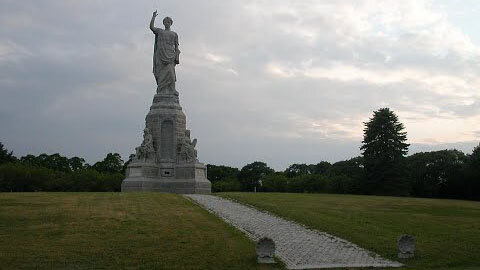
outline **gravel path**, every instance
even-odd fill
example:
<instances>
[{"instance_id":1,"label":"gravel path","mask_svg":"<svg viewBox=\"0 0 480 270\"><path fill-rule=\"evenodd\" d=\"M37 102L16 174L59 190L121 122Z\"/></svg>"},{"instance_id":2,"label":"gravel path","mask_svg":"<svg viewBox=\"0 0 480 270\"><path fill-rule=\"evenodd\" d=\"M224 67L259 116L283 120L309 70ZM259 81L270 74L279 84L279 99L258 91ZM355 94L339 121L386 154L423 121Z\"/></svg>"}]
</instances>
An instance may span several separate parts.
<instances>
[{"instance_id":1,"label":"gravel path","mask_svg":"<svg viewBox=\"0 0 480 270\"><path fill-rule=\"evenodd\" d=\"M402 264L382 258L378 255L361 248L354 244L326 233L308 229L298 224L235 202L211 195L187 194L186 197L193 200L212 212L219 216L224 220L244 232L255 241L265 236L273 239L276 245L276 256L282 260L289 269L303 269L322 268L345 267L400 267Z\"/></svg>"}]
</instances>

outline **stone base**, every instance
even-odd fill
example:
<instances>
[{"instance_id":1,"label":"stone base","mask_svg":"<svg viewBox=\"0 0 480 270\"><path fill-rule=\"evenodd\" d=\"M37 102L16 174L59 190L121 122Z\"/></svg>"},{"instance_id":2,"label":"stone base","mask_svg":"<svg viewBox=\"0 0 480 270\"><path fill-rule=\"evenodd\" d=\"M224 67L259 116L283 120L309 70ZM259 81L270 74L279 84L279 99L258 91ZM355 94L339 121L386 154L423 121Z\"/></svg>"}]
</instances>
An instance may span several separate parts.
<instances>
[{"instance_id":1,"label":"stone base","mask_svg":"<svg viewBox=\"0 0 480 270\"><path fill-rule=\"evenodd\" d=\"M188 164L169 164L139 163L129 164L127 171L127 177L123 181L121 187L121 192L159 192L183 194L211 194L211 183L206 177L206 166L200 163Z\"/></svg>"},{"instance_id":2,"label":"stone base","mask_svg":"<svg viewBox=\"0 0 480 270\"><path fill-rule=\"evenodd\" d=\"M203 179L174 179L170 180L162 179L151 178L137 177L132 178L127 178L122 182L121 189L122 192L162 192L166 193L189 194L211 194L211 184L209 180Z\"/></svg>"}]
</instances>

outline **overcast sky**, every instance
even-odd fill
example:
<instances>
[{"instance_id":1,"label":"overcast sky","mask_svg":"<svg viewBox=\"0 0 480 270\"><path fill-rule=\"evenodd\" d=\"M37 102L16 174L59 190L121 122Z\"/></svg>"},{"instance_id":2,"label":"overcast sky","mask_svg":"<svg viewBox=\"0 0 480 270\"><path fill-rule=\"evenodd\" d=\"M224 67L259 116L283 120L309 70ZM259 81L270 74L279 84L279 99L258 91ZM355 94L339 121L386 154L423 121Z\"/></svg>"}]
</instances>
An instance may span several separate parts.
<instances>
[{"instance_id":1,"label":"overcast sky","mask_svg":"<svg viewBox=\"0 0 480 270\"><path fill-rule=\"evenodd\" d=\"M405 125L411 152L457 148L469 154L480 141L480 0L427 1L417 0L366 1L354 0L269 1L179 0L166 1L62 0L0 0L0 141L17 156L45 153L85 157L90 164L102 159L108 152L118 152L126 159L141 142L145 121L156 87L152 71L153 35L147 27L153 11L158 8L157 27L161 27L161 18L169 15L174 21L172 28L179 35L181 62L177 67L177 89L180 93L180 102L187 117L187 126L197 141L200 162L240 167L256 160L263 161L279 171L294 163L316 163L323 160L333 162L359 156L364 124L376 109L390 107Z\"/></svg>"}]
</instances>

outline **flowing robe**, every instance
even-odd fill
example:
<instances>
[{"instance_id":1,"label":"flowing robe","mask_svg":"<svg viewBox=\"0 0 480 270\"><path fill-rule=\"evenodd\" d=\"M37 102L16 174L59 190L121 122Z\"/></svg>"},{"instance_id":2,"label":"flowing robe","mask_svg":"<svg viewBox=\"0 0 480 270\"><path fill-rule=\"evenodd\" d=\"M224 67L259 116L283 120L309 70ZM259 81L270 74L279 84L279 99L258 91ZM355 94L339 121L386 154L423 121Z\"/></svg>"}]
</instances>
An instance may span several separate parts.
<instances>
[{"instance_id":1,"label":"flowing robe","mask_svg":"<svg viewBox=\"0 0 480 270\"><path fill-rule=\"evenodd\" d=\"M155 35L155 40L153 62L153 72L158 85L157 92L163 91L163 89L168 88L167 91L175 92L175 84L176 78L175 69L175 65L179 63L178 58L179 54L178 45L178 35L174 32L170 30L166 30L158 28L154 28L153 31Z\"/></svg>"}]
</instances>

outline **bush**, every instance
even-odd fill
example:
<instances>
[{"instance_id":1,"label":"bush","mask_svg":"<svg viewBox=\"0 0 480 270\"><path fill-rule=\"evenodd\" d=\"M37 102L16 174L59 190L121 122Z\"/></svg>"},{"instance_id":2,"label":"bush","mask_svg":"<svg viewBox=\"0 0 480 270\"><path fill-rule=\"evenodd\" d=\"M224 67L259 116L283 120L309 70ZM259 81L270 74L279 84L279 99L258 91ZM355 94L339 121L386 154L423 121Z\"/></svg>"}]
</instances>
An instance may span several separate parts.
<instances>
[{"instance_id":1,"label":"bush","mask_svg":"<svg viewBox=\"0 0 480 270\"><path fill-rule=\"evenodd\" d=\"M242 189L241 183L235 178L228 178L222 181L217 181L212 183L212 192L228 192L241 191Z\"/></svg>"},{"instance_id":2,"label":"bush","mask_svg":"<svg viewBox=\"0 0 480 270\"><path fill-rule=\"evenodd\" d=\"M265 177L265 178L262 182L262 191L269 192L287 192L288 190L288 182L289 180L284 173L280 173L276 172L278 173L271 174Z\"/></svg>"},{"instance_id":3,"label":"bush","mask_svg":"<svg viewBox=\"0 0 480 270\"><path fill-rule=\"evenodd\" d=\"M326 192L326 177L321 175L315 174L308 175L302 175L297 177L291 178L288 182L288 192L305 193L322 193Z\"/></svg>"},{"instance_id":4,"label":"bush","mask_svg":"<svg viewBox=\"0 0 480 270\"><path fill-rule=\"evenodd\" d=\"M3 191L18 192L41 191L48 191L47 186L55 186L55 183L62 182L63 174L47 168L28 165L24 165L16 163L7 163L0 166L0 190Z\"/></svg>"},{"instance_id":5,"label":"bush","mask_svg":"<svg viewBox=\"0 0 480 270\"><path fill-rule=\"evenodd\" d=\"M360 194L361 192L361 188L360 186L361 184L359 179L344 175L333 175L335 176L328 177L327 180L327 188L326 188L328 193L345 194Z\"/></svg>"},{"instance_id":6,"label":"bush","mask_svg":"<svg viewBox=\"0 0 480 270\"><path fill-rule=\"evenodd\" d=\"M84 169L69 173L60 172L48 168L32 165L27 165L19 163L8 163L0 165L0 191L7 192L22 192L45 191L88 191L92 192L101 191L120 191L121 183L124 177L121 173L101 173L93 169Z\"/></svg>"}]
</instances>

